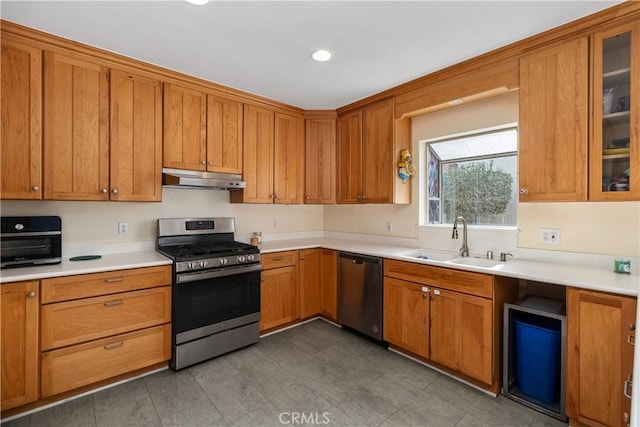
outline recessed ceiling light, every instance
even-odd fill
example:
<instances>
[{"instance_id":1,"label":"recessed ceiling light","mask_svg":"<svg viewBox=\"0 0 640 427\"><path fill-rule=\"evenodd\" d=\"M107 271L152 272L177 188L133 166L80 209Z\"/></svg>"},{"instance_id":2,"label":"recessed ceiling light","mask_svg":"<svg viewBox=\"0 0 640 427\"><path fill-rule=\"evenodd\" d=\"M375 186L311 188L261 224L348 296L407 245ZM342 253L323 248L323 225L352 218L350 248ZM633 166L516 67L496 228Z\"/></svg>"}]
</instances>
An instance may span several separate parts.
<instances>
[{"instance_id":1,"label":"recessed ceiling light","mask_svg":"<svg viewBox=\"0 0 640 427\"><path fill-rule=\"evenodd\" d=\"M200 6L203 5L207 4L210 1L208 0L185 0L188 2L192 4Z\"/></svg>"},{"instance_id":2,"label":"recessed ceiling light","mask_svg":"<svg viewBox=\"0 0 640 427\"><path fill-rule=\"evenodd\" d=\"M450 106L451 105L458 105L463 103L465 101L462 99L455 99L451 101L449 101Z\"/></svg>"},{"instance_id":3,"label":"recessed ceiling light","mask_svg":"<svg viewBox=\"0 0 640 427\"><path fill-rule=\"evenodd\" d=\"M323 49L319 49L319 50L314 51L311 55L314 60L320 62L324 62L330 60L332 57L332 53L328 51Z\"/></svg>"}]
</instances>

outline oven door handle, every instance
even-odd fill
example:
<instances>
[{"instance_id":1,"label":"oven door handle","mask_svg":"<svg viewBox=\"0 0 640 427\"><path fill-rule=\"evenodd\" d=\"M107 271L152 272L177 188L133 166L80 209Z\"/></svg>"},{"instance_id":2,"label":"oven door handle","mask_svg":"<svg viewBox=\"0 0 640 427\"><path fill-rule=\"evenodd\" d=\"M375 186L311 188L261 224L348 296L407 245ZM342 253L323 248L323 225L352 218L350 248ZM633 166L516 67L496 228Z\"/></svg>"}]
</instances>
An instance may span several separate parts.
<instances>
[{"instance_id":1,"label":"oven door handle","mask_svg":"<svg viewBox=\"0 0 640 427\"><path fill-rule=\"evenodd\" d=\"M214 278L217 278L258 271L262 271L262 264L253 264L251 265L246 265L235 267L224 268L211 271L188 273L181 273L176 276L176 284L180 284L203 280Z\"/></svg>"}]
</instances>

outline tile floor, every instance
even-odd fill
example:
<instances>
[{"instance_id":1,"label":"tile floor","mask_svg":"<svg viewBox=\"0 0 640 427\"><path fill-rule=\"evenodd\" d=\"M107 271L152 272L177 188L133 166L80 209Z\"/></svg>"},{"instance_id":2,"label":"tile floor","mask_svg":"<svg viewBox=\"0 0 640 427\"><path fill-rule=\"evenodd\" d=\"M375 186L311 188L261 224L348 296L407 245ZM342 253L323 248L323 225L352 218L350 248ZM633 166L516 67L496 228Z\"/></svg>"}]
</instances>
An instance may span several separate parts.
<instances>
[{"instance_id":1,"label":"tile floor","mask_svg":"<svg viewBox=\"0 0 640 427\"><path fill-rule=\"evenodd\" d=\"M564 426L560 422L501 396L494 398L449 378L428 368L321 320L316 320L264 338L260 343L178 372L166 370L5 423L1 427L44 426L114 426L281 426L286 425L371 426L536 426Z\"/></svg>"}]
</instances>

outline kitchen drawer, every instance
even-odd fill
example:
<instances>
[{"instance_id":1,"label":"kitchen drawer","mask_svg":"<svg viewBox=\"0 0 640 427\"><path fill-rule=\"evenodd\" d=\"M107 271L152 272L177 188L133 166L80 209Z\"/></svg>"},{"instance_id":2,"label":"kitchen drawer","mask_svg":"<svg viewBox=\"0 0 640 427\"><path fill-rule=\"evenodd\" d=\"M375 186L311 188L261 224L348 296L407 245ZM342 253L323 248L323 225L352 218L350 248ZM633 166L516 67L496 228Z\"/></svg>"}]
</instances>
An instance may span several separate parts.
<instances>
[{"instance_id":1,"label":"kitchen drawer","mask_svg":"<svg viewBox=\"0 0 640 427\"><path fill-rule=\"evenodd\" d=\"M457 270L453 269L429 266L421 264L392 260L385 260L384 265L384 275L421 284L438 287L473 295L488 298L493 298L493 276L484 274Z\"/></svg>"},{"instance_id":2,"label":"kitchen drawer","mask_svg":"<svg viewBox=\"0 0 640 427\"><path fill-rule=\"evenodd\" d=\"M41 285L41 303L45 304L50 303L129 291L169 285L172 283L172 275L171 266L158 266L101 273L78 275L48 279L43 279Z\"/></svg>"},{"instance_id":3,"label":"kitchen drawer","mask_svg":"<svg viewBox=\"0 0 640 427\"><path fill-rule=\"evenodd\" d=\"M263 270L278 268L288 266L297 265L298 254L297 251L288 251L284 252L281 252L265 254L261 254L261 261L263 266Z\"/></svg>"},{"instance_id":4,"label":"kitchen drawer","mask_svg":"<svg viewBox=\"0 0 640 427\"><path fill-rule=\"evenodd\" d=\"M170 322L171 318L171 286L161 287L112 295L45 305L41 306L41 351L66 346Z\"/></svg>"},{"instance_id":5,"label":"kitchen drawer","mask_svg":"<svg viewBox=\"0 0 640 427\"><path fill-rule=\"evenodd\" d=\"M171 325L162 325L114 337L43 353L41 357L41 379L42 397L47 397L162 362L171 359Z\"/></svg>"}]
</instances>

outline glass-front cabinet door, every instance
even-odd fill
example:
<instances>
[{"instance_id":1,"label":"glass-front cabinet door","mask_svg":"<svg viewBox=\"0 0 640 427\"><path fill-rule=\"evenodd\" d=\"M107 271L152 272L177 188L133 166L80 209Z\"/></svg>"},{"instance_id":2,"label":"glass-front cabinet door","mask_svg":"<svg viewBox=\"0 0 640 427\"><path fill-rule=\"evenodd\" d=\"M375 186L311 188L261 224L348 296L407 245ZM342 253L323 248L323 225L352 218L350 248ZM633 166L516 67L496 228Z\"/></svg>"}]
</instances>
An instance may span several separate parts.
<instances>
[{"instance_id":1,"label":"glass-front cabinet door","mask_svg":"<svg viewBox=\"0 0 640 427\"><path fill-rule=\"evenodd\" d=\"M590 200L640 200L640 28L640 24L632 23L595 34L593 46L593 116L590 158Z\"/></svg>"}]
</instances>

